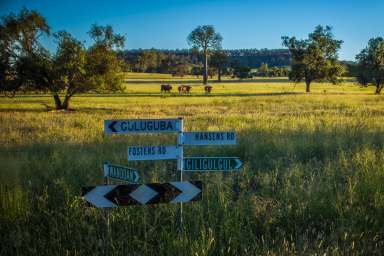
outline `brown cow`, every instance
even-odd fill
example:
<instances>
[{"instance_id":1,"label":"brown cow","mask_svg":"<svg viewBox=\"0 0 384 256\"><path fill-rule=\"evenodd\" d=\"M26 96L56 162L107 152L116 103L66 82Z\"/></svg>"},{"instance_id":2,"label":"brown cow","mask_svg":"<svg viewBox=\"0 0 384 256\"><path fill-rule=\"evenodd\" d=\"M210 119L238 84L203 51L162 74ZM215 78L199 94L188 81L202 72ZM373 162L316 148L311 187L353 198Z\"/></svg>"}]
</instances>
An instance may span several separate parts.
<instances>
[{"instance_id":1,"label":"brown cow","mask_svg":"<svg viewBox=\"0 0 384 256\"><path fill-rule=\"evenodd\" d=\"M161 87L161 92L171 92L172 88L172 86L168 84L162 84Z\"/></svg>"},{"instance_id":2,"label":"brown cow","mask_svg":"<svg viewBox=\"0 0 384 256\"><path fill-rule=\"evenodd\" d=\"M206 93L210 94L212 89L212 86L208 85L205 85L204 87L205 93Z\"/></svg>"},{"instance_id":3,"label":"brown cow","mask_svg":"<svg viewBox=\"0 0 384 256\"><path fill-rule=\"evenodd\" d=\"M192 87L188 85L180 85L178 88L179 94L183 93L188 94L189 94Z\"/></svg>"}]
</instances>

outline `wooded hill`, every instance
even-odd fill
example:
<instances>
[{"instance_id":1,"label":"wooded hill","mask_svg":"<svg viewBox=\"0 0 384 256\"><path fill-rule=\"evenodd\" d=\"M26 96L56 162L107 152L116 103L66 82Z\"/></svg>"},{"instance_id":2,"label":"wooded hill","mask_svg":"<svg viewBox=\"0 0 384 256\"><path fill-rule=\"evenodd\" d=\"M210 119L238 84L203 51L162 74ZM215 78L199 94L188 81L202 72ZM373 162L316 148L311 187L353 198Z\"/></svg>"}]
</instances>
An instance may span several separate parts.
<instances>
[{"instance_id":1,"label":"wooded hill","mask_svg":"<svg viewBox=\"0 0 384 256\"><path fill-rule=\"evenodd\" d=\"M271 67L275 66L278 67L282 67L289 66L291 58L288 49L259 49L261 50L255 49L237 49L233 50L225 50L229 58L230 62L239 62L242 66L246 66L252 68L259 68L262 63L269 64L267 65Z\"/></svg>"},{"instance_id":2,"label":"wooded hill","mask_svg":"<svg viewBox=\"0 0 384 256\"><path fill-rule=\"evenodd\" d=\"M133 49L129 50L125 50L119 53L119 54L125 61L130 69L137 71L144 69L147 71L150 66L155 66L161 69L161 63L165 64L163 68L166 68L167 64L193 64L198 65L201 61L202 56L197 52L191 49L178 49L174 50L160 49ZM263 62L264 63L271 67L282 67L289 66L290 62L290 52L286 49L236 49L232 50L223 50L228 57L228 66L243 66L251 68L259 68Z\"/></svg>"}]
</instances>

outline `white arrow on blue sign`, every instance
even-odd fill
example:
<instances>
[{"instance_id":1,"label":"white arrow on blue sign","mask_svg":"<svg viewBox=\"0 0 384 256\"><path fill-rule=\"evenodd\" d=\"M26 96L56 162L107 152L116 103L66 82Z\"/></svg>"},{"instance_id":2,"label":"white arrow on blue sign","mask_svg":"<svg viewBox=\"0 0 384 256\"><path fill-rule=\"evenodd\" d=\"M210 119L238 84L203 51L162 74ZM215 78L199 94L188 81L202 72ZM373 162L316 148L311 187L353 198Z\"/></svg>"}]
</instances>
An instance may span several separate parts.
<instances>
[{"instance_id":1,"label":"white arrow on blue sign","mask_svg":"<svg viewBox=\"0 0 384 256\"><path fill-rule=\"evenodd\" d=\"M186 145L235 145L236 143L236 132L231 131L227 131L219 132L220 131L212 132L207 131L205 132L184 132L183 139L183 144Z\"/></svg>"},{"instance_id":2,"label":"white arrow on blue sign","mask_svg":"<svg viewBox=\"0 0 384 256\"><path fill-rule=\"evenodd\" d=\"M131 146L129 147L128 148L128 159L129 161L140 160L157 160L176 159L179 157L180 153L180 148L176 146Z\"/></svg>"},{"instance_id":3,"label":"white arrow on blue sign","mask_svg":"<svg viewBox=\"0 0 384 256\"><path fill-rule=\"evenodd\" d=\"M184 158L184 171L239 171L241 168L243 164L241 160L237 157L188 157Z\"/></svg>"},{"instance_id":4,"label":"white arrow on blue sign","mask_svg":"<svg viewBox=\"0 0 384 256\"><path fill-rule=\"evenodd\" d=\"M180 119L135 119L131 120L104 120L104 132L106 135L117 134L142 133L166 133L177 132L181 130L181 124Z\"/></svg>"}]
</instances>

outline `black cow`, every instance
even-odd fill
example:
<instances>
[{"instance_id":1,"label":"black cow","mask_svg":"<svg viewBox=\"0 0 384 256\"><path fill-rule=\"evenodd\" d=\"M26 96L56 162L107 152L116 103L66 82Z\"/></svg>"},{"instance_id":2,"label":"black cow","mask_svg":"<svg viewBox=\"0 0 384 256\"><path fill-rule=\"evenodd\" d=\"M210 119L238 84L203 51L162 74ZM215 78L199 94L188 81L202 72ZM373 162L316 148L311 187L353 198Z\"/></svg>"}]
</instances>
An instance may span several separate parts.
<instances>
[{"instance_id":1,"label":"black cow","mask_svg":"<svg viewBox=\"0 0 384 256\"><path fill-rule=\"evenodd\" d=\"M161 87L161 92L171 92L172 88L172 86L168 84L162 84Z\"/></svg>"},{"instance_id":2,"label":"black cow","mask_svg":"<svg viewBox=\"0 0 384 256\"><path fill-rule=\"evenodd\" d=\"M213 86L207 85L204 86L205 93L209 93L207 94L211 93L212 87Z\"/></svg>"}]
</instances>

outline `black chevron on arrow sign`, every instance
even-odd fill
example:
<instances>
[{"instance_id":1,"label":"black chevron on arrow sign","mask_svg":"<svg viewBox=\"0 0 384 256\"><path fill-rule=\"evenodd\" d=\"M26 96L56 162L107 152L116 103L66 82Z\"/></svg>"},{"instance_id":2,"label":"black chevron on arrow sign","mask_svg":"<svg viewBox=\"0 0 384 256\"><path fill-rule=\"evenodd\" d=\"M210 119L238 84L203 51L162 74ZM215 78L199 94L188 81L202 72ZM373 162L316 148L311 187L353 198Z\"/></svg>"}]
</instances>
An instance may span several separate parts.
<instances>
[{"instance_id":1,"label":"black chevron on arrow sign","mask_svg":"<svg viewBox=\"0 0 384 256\"><path fill-rule=\"evenodd\" d=\"M117 121L113 121L109 124L108 128L113 132L117 132L117 131L114 126L116 126L114 125L118 122Z\"/></svg>"},{"instance_id":2,"label":"black chevron on arrow sign","mask_svg":"<svg viewBox=\"0 0 384 256\"><path fill-rule=\"evenodd\" d=\"M202 183L201 181L186 181L182 182L157 183L139 184L111 185L99 185L101 186L83 188L83 196L86 201L97 208L112 208L120 206L153 204L164 203L178 203L183 202L196 201L201 199Z\"/></svg>"},{"instance_id":3,"label":"black chevron on arrow sign","mask_svg":"<svg viewBox=\"0 0 384 256\"><path fill-rule=\"evenodd\" d=\"M153 192L153 196L149 195L150 199L145 204L167 203L173 198L180 194L182 191L173 186L168 183L161 184L155 183L150 184L146 184L143 186L149 187L144 189L143 190L141 198L148 198L143 195L147 191L152 192L151 190L156 191ZM130 205L141 204L139 199L135 199L129 195L143 185L132 186L133 187L128 187L124 185L120 185L106 195L104 197L118 205Z\"/></svg>"}]
</instances>

